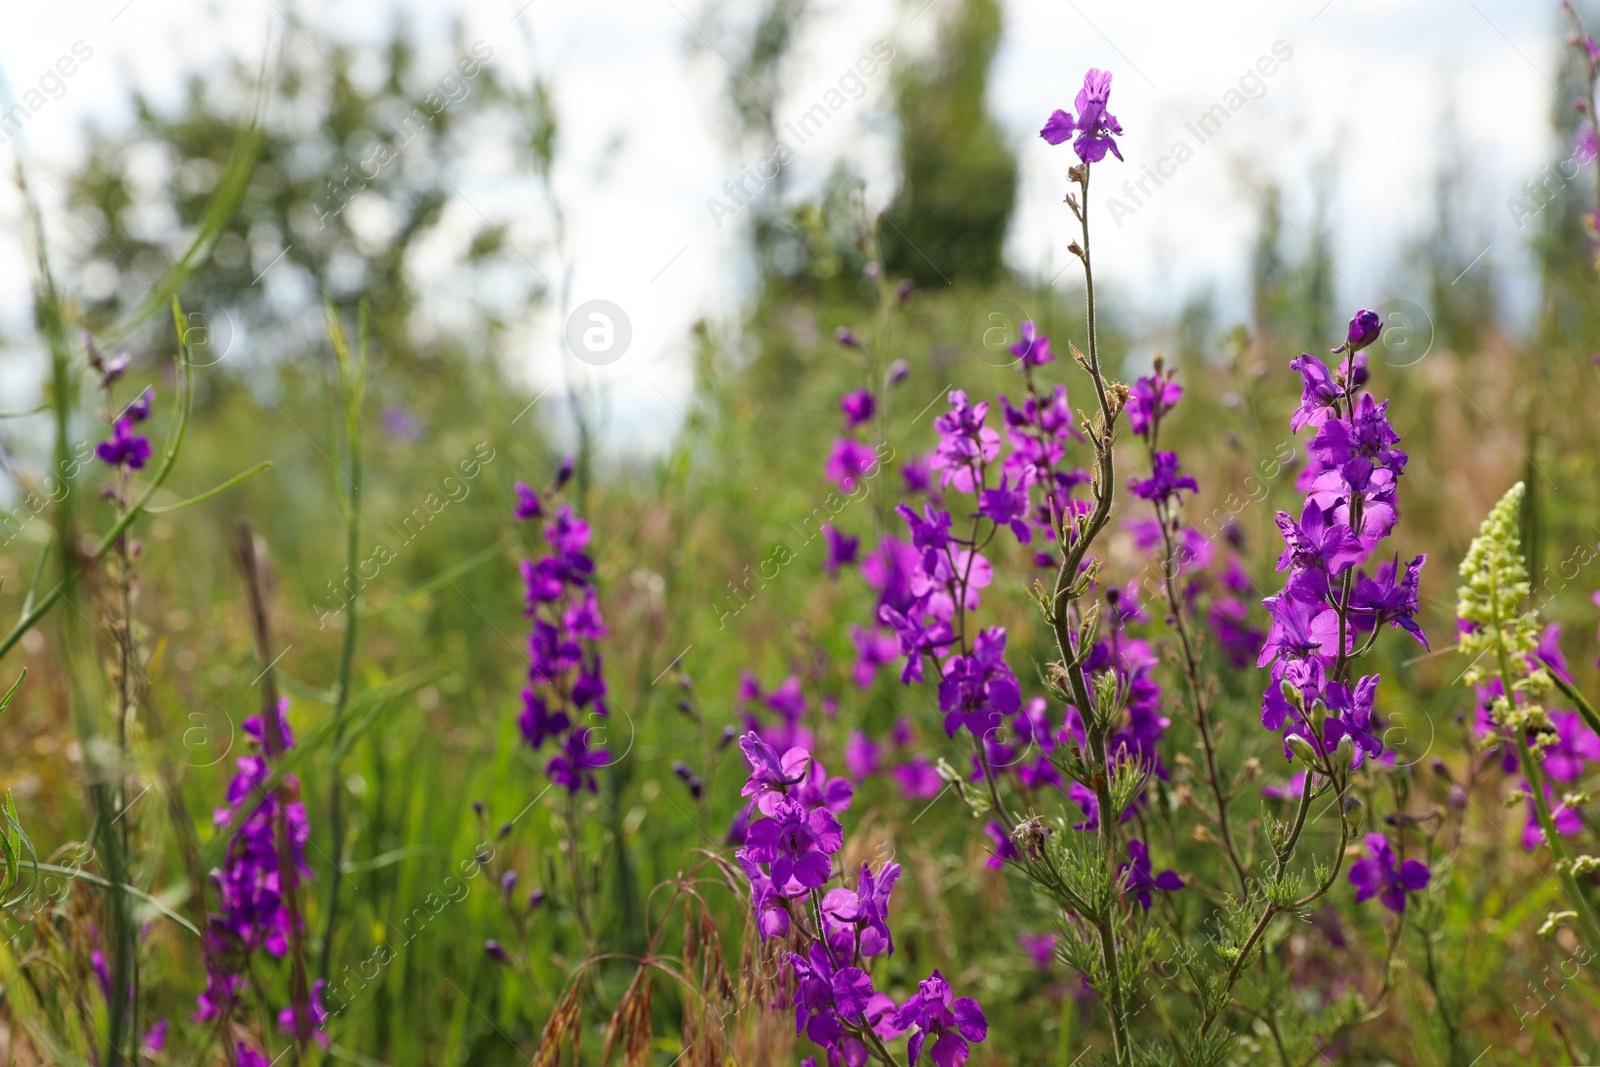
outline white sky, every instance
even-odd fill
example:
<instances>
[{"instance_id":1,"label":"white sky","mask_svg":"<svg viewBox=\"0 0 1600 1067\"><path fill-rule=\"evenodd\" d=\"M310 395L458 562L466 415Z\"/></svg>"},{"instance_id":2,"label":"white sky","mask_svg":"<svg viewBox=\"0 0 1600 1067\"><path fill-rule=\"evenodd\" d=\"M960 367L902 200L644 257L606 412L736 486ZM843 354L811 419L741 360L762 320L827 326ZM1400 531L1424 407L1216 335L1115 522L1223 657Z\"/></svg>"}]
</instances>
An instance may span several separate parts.
<instances>
[{"instance_id":1,"label":"white sky","mask_svg":"<svg viewBox=\"0 0 1600 1067\"><path fill-rule=\"evenodd\" d=\"M1243 309L1248 251L1261 206L1253 185L1280 184L1292 226L1307 230L1314 170L1332 165L1334 237L1324 251L1336 263L1341 304L1353 307L1404 293L1400 248L1427 223L1440 117L1454 104L1490 249L1474 269L1491 271L1514 309L1525 308L1531 288L1528 258L1505 205L1523 181L1563 154L1547 123L1557 68L1558 4L1536 0L1010 0L991 90L991 106L1019 154L1023 184L1007 253L1014 265L1050 278L1067 265L1068 213L1060 203L1070 151L1045 145L1035 133L1052 108L1069 108L1086 67L1115 71L1111 108L1123 122L1126 163L1098 169L1097 268L1117 306L1129 312L1167 314L1204 286L1213 291L1226 319ZM671 431L689 381L688 327L698 317L728 318L749 289L734 220L715 226L705 202L760 156L730 149L721 95L730 66L698 36L711 14L701 0L409 0L343 0L298 8L303 19L359 40L382 38L398 5L441 51L420 61L445 69L454 58L442 31L455 16L495 49L494 65L514 74L529 69L521 19L554 77L564 133L557 183L573 220L574 303L601 297L624 307L633 325L632 348L622 360L594 373L612 396L616 428L647 444ZM135 82L160 101L175 101L186 73L230 52L259 58L267 31L286 33L285 0L103 0L10 5L0 65L15 95L81 39L95 54L27 127L28 150L45 176L59 174L79 152L83 120L126 121L126 85ZM796 116L810 107L877 38L892 39L903 59L925 43L945 0L817 0L779 113ZM880 207L894 194L886 73L878 73L864 101L848 104L789 166L793 191L814 191L839 157L867 176L867 196ZM1213 104L1279 40L1294 50L1266 86L1145 205L1115 228L1101 198L1188 135L1183 126ZM15 202L0 193L0 216L15 239L0 247L0 323L13 341L26 337L29 274ZM561 325L548 315L527 330L525 370L534 383L559 379ZM526 217L527 233L544 232L541 204L468 180L464 194ZM35 389L17 364L0 374L0 410L27 404ZM70 210L48 186L41 195L55 220Z\"/></svg>"}]
</instances>

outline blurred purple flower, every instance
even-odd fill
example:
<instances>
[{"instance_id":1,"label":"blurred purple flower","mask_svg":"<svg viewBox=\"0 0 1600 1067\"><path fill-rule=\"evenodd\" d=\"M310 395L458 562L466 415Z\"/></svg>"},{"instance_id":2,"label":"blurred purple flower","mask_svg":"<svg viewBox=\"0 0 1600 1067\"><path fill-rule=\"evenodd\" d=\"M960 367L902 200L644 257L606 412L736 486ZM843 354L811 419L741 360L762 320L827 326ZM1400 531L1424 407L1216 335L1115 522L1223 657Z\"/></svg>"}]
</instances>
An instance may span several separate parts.
<instances>
[{"instance_id":1,"label":"blurred purple flower","mask_svg":"<svg viewBox=\"0 0 1600 1067\"><path fill-rule=\"evenodd\" d=\"M845 429L851 429L871 419L876 411L875 397L867 389L858 389L843 396L840 401L840 407L845 416Z\"/></svg>"}]
</instances>

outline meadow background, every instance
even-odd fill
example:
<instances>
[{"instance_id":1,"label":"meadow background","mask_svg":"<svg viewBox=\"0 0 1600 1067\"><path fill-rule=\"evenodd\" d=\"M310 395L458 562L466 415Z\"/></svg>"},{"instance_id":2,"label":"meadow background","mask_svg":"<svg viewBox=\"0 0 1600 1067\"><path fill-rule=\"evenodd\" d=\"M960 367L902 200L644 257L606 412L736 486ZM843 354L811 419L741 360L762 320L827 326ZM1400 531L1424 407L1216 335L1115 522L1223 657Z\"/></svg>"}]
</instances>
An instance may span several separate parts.
<instances>
[{"instance_id":1,"label":"meadow background","mask_svg":"<svg viewBox=\"0 0 1600 1067\"><path fill-rule=\"evenodd\" d=\"M1353 308L1375 307L1390 326L1370 365L1411 458L1401 540L1430 557L1421 592L1434 655L1381 643L1382 702L1416 807L1446 803L1468 759L1473 697L1454 682L1454 569L1487 509L1515 479L1527 482L1529 561L1581 684L1594 685L1600 310L1594 261L1578 216L1595 200L1595 163L1566 183L1546 170L1571 157L1581 76L1554 5L1356 2L1132 14L981 0L837 7L801 0L478 9L196 10L182 26L155 0L24 13L29 33L0 47L8 97L29 112L9 138L0 358L0 614L21 615L43 553L45 582L112 523L101 473L85 470L59 504L31 506L64 453L103 436L79 332L134 355L124 388L156 387L158 440L173 393L173 294L192 333L195 409L180 463L155 504L182 501L268 460L272 468L194 507L141 520L135 639L145 688L130 772L150 787L123 814L137 830L129 881L182 913L192 900L183 851L205 844L266 670L290 698L310 819L309 957L323 976L362 975L316 1058L367 1065L526 1063L575 968L588 957L586 1029L597 1035L644 951L679 952L684 932L653 889L722 850L744 775L737 749L719 746L747 671L767 690L798 677L820 760L837 775L852 731L882 738L908 718L918 739L894 760L946 755L933 694L899 686L893 665L859 687L851 634L875 602L856 569L826 576L818 515L869 543L899 526L900 468L932 447L929 411L954 387L985 397L1017 387L990 331L1031 318L1062 347L1084 331L1082 281L1066 265L1062 169L1033 133L1090 64L1115 69L1127 164L1105 167L1094 223L1107 259L1101 338L1115 375L1129 381L1162 352L1188 391L1167 438L1200 482L1190 522L1234 531L1261 592L1273 589L1274 513L1300 501L1282 461L1300 386L1288 359L1338 343ZM1277 945L1266 1001L1291 1000L1313 1016L1350 986L1393 985L1384 1010L1327 1050L1333 1063L1561 1064L1600 1053L1594 984L1560 977L1572 946L1534 936L1560 891L1518 843L1523 817L1493 775L1469 796L1459 853L1390 960L1382 917L1341 883L1326 910ZM1069 1064L1105 1037L1074 975L1036 962L1017 941L1051 926L1025 885L987 865L989 841L949 790L914 796L885 774L856 783L851 849L903 863L891 974L909 983L935 966L984 1001L992 1032L974 1064ZM516 730L526 658L513 483L547 484L566 455L576 459L568 500L592 523L618 759L578 801L580 916L557 798ZM105 732L114 680L106 585L93 574L0 661L0 683L28 677L0 721L0 774L43 861L67 866L92 834L86 752ZM97 1062L105 1006L88 991L102 901L78 882L50 914L7 925L0 1035L7 1063ZM204 978L197 938L154 920L143 940L145 1019L168 1018L174 1035L152 1062L222 1062L188 1018ZM836 509L822 466L839 426L838 398L900 358L910 372L882 397L891 462L860 501ZM1257 723L1262 671L1224 677L1225 758L1280 786L1287 766ZM607 300L630 321L630 344L601 366L564 345L575 308ZM1019 551L987 600L1025 664L1051 649L1023 596ZM275 661L261 661L234 552L241 520L252 529L267 572ZM371 323L366 391L352 435L325 315L354 336L361 306ZM1262 1029L1240 1044L1240 1062L1312 1062L1324 1035ZM677 1062L683 997L668 983L657 992L647 1063ZM795 1063L804 1054L752 1011L737 1018L751 1063ZM749 180L819 101L830 116L771 178ZM731 891L705 890L735 967L746 909ZM1187 138L1196 151L1167 184L1120 190ZM892 56L856 90L839 79L877 47ZM1206 840L1171 840L1177 871L1204 861ZM872 339L877 365L833 340L840 326ZM486 853L490 877L451 883L452 871ZM1204 142L1190 126L1219 104L1229 116ZM1111 565L1138 569L1130 536L1116 533ZM359 479L360 519L353 535L339 501ZM77 56L79 74L41 83L59 56ZM334 742L325 727L340 702L350 728ZM1240 82L1267 55L1277 72Z\"/></svg>"}]
</instances>

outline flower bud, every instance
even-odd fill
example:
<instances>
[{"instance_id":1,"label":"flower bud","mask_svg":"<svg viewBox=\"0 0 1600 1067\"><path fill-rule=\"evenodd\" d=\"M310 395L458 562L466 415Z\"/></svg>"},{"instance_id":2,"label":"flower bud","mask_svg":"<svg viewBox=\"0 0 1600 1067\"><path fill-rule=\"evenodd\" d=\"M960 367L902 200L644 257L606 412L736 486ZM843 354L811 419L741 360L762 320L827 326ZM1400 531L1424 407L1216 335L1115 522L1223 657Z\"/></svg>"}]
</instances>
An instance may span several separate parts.
<instances>
[{"instance_id":1,"label":"flower bud","mask_svg":"<svg viewBox=\"0 0 1600 1067\"><path fill-rule=\"evenodd\" d=\"M484 951L489 958L499 963L509 963L509 955L501 944L497 940L489 939L484 942Z\"/></svg>"},{"instance_id":2,"label":"flower bud","mask_svg":"<svg viewBox=\"0 0 1600 1067\"><path fill-rule=\"evenodd\" d=\"M835 332L835 341L842 346L851 348L858 347L858 341L853 332L847 327L840 326Z\"/></svg>"},{"instance_id":3,"label":"flower bud","mask_svg":"<svg viewBox=\"0 0 1600 1067\"><path fill-rule=\"evenodd\" d=\"M909 364L903 359L898 359L893 362L888 369L888 381L890 385L897 385L906 378L909 372Z\"/></svg>"},{"instance_id":4,"label":"flower bud","mask_svg":"<svg viewBox=\"0 0 1600 1067\"><path fill-rule=\"evenodd\" d=\"M1313 701L1308 718L1316 737L1324 737L1323 730L1327 717L1327 708L1325 702L1320 698Z\"/></svg>"},{"instance_id":5,"label":"flower bud","mask_svg":"<svg viewBox=\"0 0 1600 1067\"><path fill-rule=\"evenodd\" d=\"M565 485L571 478L575 469L575 457L569 454L563 460L556 474L555 481L555 487L559 489Z\"/></svg>"},{"instance_id":6,"label":"flower bud","mask_svg":"<svg viewBox=\"0 0 1600 1067\"><path fill-rule=\"evenodd\" d=\"M1299 758L1311 765L1315 765L1317 757L1314 747L1305 736L1298 734L1291 734L1286 739L1286 745L1294 756Z\"/></svg>"},{"instance_id":7,"label":"flower bud","mask_svg":"<svg viewBox=\"0 0 1600 1067\"><path fill-rule=\"evenodd\" d=\"M1378 313L1369 309L1362 309L1350 320L1345 344L1334 350L1334 352L1357 352L1367 347L1377 340L1383 326L1382 321Z\"/></svg>"}]
</instances>

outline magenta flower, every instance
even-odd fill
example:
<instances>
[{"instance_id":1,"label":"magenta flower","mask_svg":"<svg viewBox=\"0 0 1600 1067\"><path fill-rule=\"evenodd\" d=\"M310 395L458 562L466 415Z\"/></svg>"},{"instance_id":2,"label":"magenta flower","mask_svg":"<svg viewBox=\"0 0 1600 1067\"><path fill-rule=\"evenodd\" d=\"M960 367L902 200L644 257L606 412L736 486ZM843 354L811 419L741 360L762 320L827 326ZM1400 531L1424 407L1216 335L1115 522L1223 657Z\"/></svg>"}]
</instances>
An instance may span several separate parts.
<instances>
[{"instance_id":1,"label":"magenta flower","mask_svg":"<svg viewBox=\"0 0 1600 1067\"><path fill-rule=\"evenodd\" d=\"M525 520L543 517L544 513L538 496L525 482L517 481L514 487L516 498L515 515L518 520Z\"/></svg>"},{"instance_id":2,"label":"magenta flower","mask_svg":"<svg viewBox=\"0 0 1600 1067\"><path fill-rule=\"evenodd\" d=\"M931 1038L933 1043L929 1051L930 1060L938 1067L961 1067L968 1059L970 1042L982 1042L987 1034L987 1022L981 1007L970 997L953 998L951 988L937 969L929 978L919 982L919 991L900 1007L894 1017L894 1025L903 1032L915 1026L918 1031L910 1038L908 1049L911 1067L915 1067L927 1041Z\"/></svg>"},{"instance_id":3,"label":"magenta flower","mask_svg":"<svg viewBox=\"0 0 1600 1067\"><path fill-rule=\"evenodd\" d=\"M1145 911L1149 910L1151 902L1150 890L1176 891L1185 887L1182 878L1172 870L1163 871L1153 876L1147 845L1137 839L1130 839L1128 845L1130 862L1120 865L1118 871L1118 880L1124 891L1134 897Z\"/></svg>"},{"instance_id":4,"label":"magenta flower","mask_svg":"<svg viewBox=\"0 0 1600 1067\"><path fill-rule=\"evenodd\" d=\"M843 839L840 825L831 813L822 808L807 811L799 801L785 798L774 804L769 818L759 819L751 824L747 839L746 852L752 860L767 865L775 886L785 890L791 880L806 888L819 888L826 884L832 873L830 856L842 847Z\"/></svg>"},{"instance_id":5,"label":"magenta flower","mask_svg":"<svg viewBox=\"0 0 1600 1067\"><path fill-rule=\"evenodd\" d=\"M1343 391L1322 361L1309 352L1289 362L1290 368L1299 372L1303 380L1303 389L1300 407L1291 417L1291 430L1296 433L1304 426L1320 427L1332 414L1332 405L1343 396Z\"/></svg>"},{"instance_id":6,"label":"magenta flower","mask_svg":"<svg viewBox=\"0 0 1600 1067\"><path fill-rule=\"evenodd\" d=\"M880 667L893 661L899 654L901 644L894 633L877 628L871 630L852 624L851 635L857 654L853 675L856 684L863 689L869 688L873 683Z\"/></svg>"},{"instance_id":7,"label":"magenta flower","mask_svg":"<svg viewBox=\"0 0 1600 1067\"><path fill-rule=\"evenodd\" d=\"M1370 833L1365 838L1369 856L1352 864L1347 878L1356 889L1356 901L1360 903L1376 895L1384 907L1398 914L1405 912L1405 893L1421 891L1431 881L1431 872L1425 863L1415 860L1406 860L1398 864L1389 841L1382 834Z\"/></svg>"},{"instance_id":8,"label":"magenta flower","mask_svg":"<svg viewBox=\"0 0 1600 1067\"><path fill-rule=\"evenodd\" d=\"M843 533L831 524L824 524L822 530L827 546L827 554L824 564L825 573L831 576L836 575L840 568L856 562L859 554L860 539Z\"/></svg>"},{"instance_id":9,"label":"magenta flower","mask_svg":"<svg viewBox=\"0 0 1600 1067\"><path fill-rule=\"evenodd\" d=\"M1040 970L1049 970L1053 962L1057 939L1055 934L1049 932L1039 935L1031 935L1025 932L1019 932L1017 939L1019 945Z\"/></svg>"},{"instance_id":10,"label":"magenta flower","mask_svg":"<svg viewBox=\"0 0 1600 1067\"><path fill-rule=\"evenodd\" d=\"M1183 490L1198 492L1198 484L1192 476L1178 474L1179 462L1175 453L1168 451L1157 451L1153 457L1152 476L1147 479L1130 479L1129 486L1134 495L1150 501L1174 499Z\"/></svg>"},{"instance_id":11,"label":"magenta flower","mask_svg":"<svg viewBox=\"0 0 1600 1067\"><path fill-rule=\"evenodd\" d=\"M986 866L992 869L1003 869L1006 862L1020 859L1020 854L1003 825L997 820L988 820L983 827L984 833L990 837L994 847L986 861Z\"/></svg>"},{"instance_id":12,"label":"magenta flower","mask_svg":"<svg viewBox=\"0 0 1600 1067\"><path fill-rule=\"evenodd\" d=\"M857 730L852 733L846 744L844 752L845 765L852 779L859 782L877 773L880 767L880 758L881 746L861 731Z\"/></svg>"},{"instance_id":13,"label":"magenta flower","mask_svg":"<svg viewBox=\"0 0 1600 1067\"><path fill-rule=\"evenodd\" d=\"M1109 150L1120 162L1123 158L1111 135L1120 136L1123 131L1117 119L1106 110L1113 74L1091 68L1086 74L1083 85L1074 102L1079 114L1075 122L1071 114L1058 109L1048 119L1040 134L1049 144L1058 145L1077 133L1073 148L1083 163L1099 162Z\"/></svg>"},{"instance_id":14,"label":"magenta flower","mask_svg":"<svg viewBox=\"0 0 1600 1067\"><path fill-rule=\"evenodd\" d=\"M983 489L979 495L980 505L978 514L999 525L1009 526L1019 543L1026 544L1031 541L1032 532L1026 520L1030 510L1030 501L1025 487L1020 484L1013 489L1007 476L1002 475L998 488Z\"/></svg>"},{"instance_id":15,"label":"magenta flower","mask_svg":"<svg viewBox=\"0 0 1600 1067\"><path fill-rule=\"evenodd\" d=\"M1020 324L1019 331L1020 338L1018 342L1010 346L1010 350L1024 367L1037 367L1052 361L1054 357L1050 350L1049 337L1037 332L1035 325L1031 320L1025 320Z\"/></svg>"},{"instance_id":16,"label":"magenta flower","mask_svg":"<svg viewBox=\"0 0 1600 1067\"><path fill-rule=\"evenodd\" d=\"M907 763L894 767L891 773L905 798L915 800L923 800L930 799L938 795L945 785L944 781L934 766L923 757L917 756Z\"/></svg>"},{"instance_id":17,"label":"magenta flower","mask_svg":"<svg viewBox=\"0 0 1600 1067\"><path fill-rule=\"evenodd\" d=\"M840 407L845 416L845 429L851 429L873 418L876 409L875 398L867 389L859 389L843 396L840 401Z\"/></svg>"},{"instance_id":18,"label":"magenta flower","mask_svg":"<svg viewBox=\"0 0 1600 1067\"><path fill-rule=\"evenodd\" d=\"M853 492L858 480L873 471L876 465L875 453L866 445L851 438L840 438L835 441L824 468L825 476L834 481L842 492L847 494Z\"/></svg>"},{"instance_id":19,"label":"magenta flower","mask_svg":"<svg viewBox=\"0 0 1600 1067\"><path fill-rule=\"evenodd\" d=\"M1144 436L1152 425L1173 409L1183 394L1183 387L1178 383L1159 374L1152 374L1137 379L1132 387L1126 410L1128 415L1130 429L1135 435Z\"/></svg>"}]
</instances>

